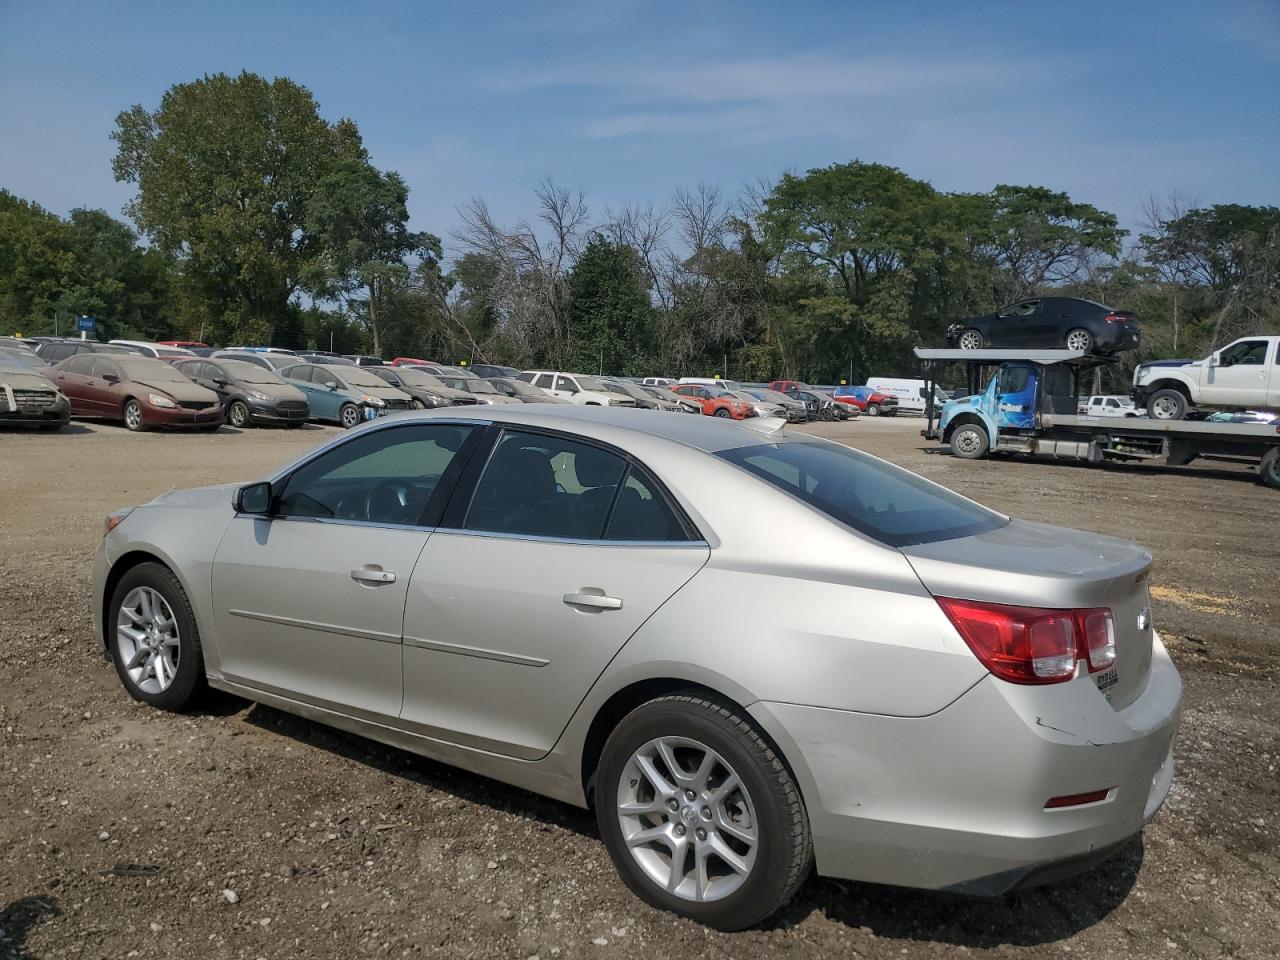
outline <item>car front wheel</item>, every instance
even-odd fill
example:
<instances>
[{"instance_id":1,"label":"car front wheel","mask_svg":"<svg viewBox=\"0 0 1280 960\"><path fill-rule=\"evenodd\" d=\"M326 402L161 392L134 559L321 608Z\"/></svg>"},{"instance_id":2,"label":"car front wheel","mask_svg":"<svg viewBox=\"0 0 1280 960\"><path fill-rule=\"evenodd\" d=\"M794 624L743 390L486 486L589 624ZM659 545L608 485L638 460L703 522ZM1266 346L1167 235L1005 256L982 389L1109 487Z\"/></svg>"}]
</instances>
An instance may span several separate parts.
<instances>
[{"instance_id":1,"label":"car front wheel","mask_svg":"<svg viewBox=\"0 0 1280 960\"><path fill-rule=\"evenodd\" d=\"M344 404L339 411L339 420L343 428L351 429L360 423L360 409L354 404Z\"/></svg>"},{"instance_id":2,"label":"car front wheel","mask_svg":"<svg viewBox=\"0 0 1280 960\"><path fill-rule=\"evenodd\" d=\"M190 604L184 589L172 572L161 564L149 562L140 564L125 573L113 592L106 621L111 655L122 684L133 698L165 710L182 710L203 689L205 678L201 644Z\"/></svg>"},{"instance_id":3,"label":"car front wheel","mask_svg":"<svg viewBox=\"0 0 1280 960\"><path fill-rule=\"evenodd\" d=\"M878 403L870 403L867 407L867 413L869 416L876 417L881 414L881 409Z\"/></svg>"},{"instance_id":4,"label":"car front wheel","mask_svg":"<svg viewBox=\"0 0 1280 960\"><path fill-rule=\"evenodd\" d=\"M125 402L123 409L123 417L124 423L127 429L134 432L138 432L145 429L141 405L136 399L130 398Z\"/></svg>"},{"instance_id":5,"label":"car front wheel","mask_svg":"<svg viewBox=\"0 0 1280 960\"><path fill-rule=\"evenodd\" d=\"M715 410L713 415L717 417L726 418L731 418L732 414L728 408L722 407Z\"/></svg>"},{"instance_id":6,"label":"car front wheel","mask_svg":"<svg viewBox=\"0 0 1280 960\"><path fill-rule=\"evenodd\" d=\"M627 886L645 901L721 930L739 930L761 922L790 900L808 873L812 858L812 844L807 817L799 790L781 757L739 709L690 693L662 697L637 707L620 722L606 742L598 771L595 804L599 828L614 863Z\"/></svg>"},{"instance_id":7,"label":"car front wheel","mask_svg":"<svg viewBox=\"0 0 1280 960\"><path fill-rule=\"evenodd\" d=\"M249 424L250 420L250 413L247 405L243 401L237 400L232 402L228 409L227 418L228 424L235 428L242 428Z\"/></svg>"}]
</instances>

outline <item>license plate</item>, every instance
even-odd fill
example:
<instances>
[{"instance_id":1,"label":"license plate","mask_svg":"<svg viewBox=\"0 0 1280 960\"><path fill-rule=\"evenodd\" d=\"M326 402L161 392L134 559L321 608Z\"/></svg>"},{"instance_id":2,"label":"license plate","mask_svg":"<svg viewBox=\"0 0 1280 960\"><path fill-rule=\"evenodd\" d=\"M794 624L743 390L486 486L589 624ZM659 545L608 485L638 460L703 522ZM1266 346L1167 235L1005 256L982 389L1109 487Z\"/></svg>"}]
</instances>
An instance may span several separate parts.
<instances>
[{"instance_id":1,"label":"license plate","mask_svg":"<svg viewBox=\"0 0 1280 960\"><path fill-rule=\"evenodd\" d=\"M1114 667L1093 676L1094 682L1099 690L1110 703L1111 698L1111 688L1115 686L1118 682L1118 672Z\"/></svg>"}]
</instances>

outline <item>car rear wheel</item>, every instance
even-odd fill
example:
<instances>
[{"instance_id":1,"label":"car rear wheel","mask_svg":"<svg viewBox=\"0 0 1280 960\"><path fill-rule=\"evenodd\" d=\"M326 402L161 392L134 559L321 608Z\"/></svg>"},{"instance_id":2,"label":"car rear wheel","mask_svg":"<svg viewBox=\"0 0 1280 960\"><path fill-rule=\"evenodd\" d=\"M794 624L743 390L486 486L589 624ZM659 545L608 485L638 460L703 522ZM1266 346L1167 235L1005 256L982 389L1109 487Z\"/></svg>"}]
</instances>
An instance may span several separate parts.
<instances>
[{"instance_id":1,"label":"car rear wheel","mask_svg":"<svg viewBox=\"0 0 1280 960\"><path fill-rule=\"evenodd\" d=\"M347 403L342 406L339 412L339 420L343 428L349 429L357 425L360 421L360 412L358 407L354 404Z\"/></svg>"},{"instance_id":2,"label":"car rear wheel","mask_svg":"<svg viewBox=\"0 0 1280 960\"><path fill-rule=\"evenodd\" d=\"M987 454L989 447L989 442L985 429L975 424L963 424L955 429L951 436L950 443L950 449L955 456L966 459L978 459Z\"/></svg>"},{"instance_id":3,"label":"car rear wheel","mask_svg":"<svg viewBox=\"0 0 1280 960\"><path fill-rule=\"evenodd\" d=\"M138 432L145 429L141 407L139 401L133 398L128 398L123 407L123 418L126 428L131 431Z\"/></svg>"},{"instance_id":4,"label":"car rear wheel","mask_svg":"<svg viewBox=\"0 0 1280 960\"><path fill-rule=\"evenodd\" d=\"M672 695L648 702L628 714L610 734L601 757L595 801L599 829L615 865L627 886L646 902L721 930L738 930L762 922L791 898L809 871L813 846L800 792L783 760L739 709L689 693Z\"/></svg>"},{"instance_id":5,"label":"car rear wheel","mask_svg":"<svg viewBox=\"0 0 1280 960\"><path fill-rule=\"evenodd\" d=\"M1148 400L1147 410L1150 417L1159 420L1180 420L1185 417L1188 405L1185 397L1180 391L1170 388L1155 391Z\"/></svg>"},{"instance_id":6,"label":"car rear wheel","mask_svg":"<svg viewBox=\"0 0 1280 960\"><path fill-rule=\"evenodd\" d=\"M228 409L227 418L229 425L236 428L242 428L248 425L250 421L250 414L247 406L243 401L237 400L232 402Z\"/></svg>"},{"instance_id":7,"label":"car rear wheel","mask_svg":"<svg viewBox=\"0 0 1280 960\"><path fill-rule=\"evenodd\" d=\"M881 409L878 403L869 403L867 406L866 411L869 416L875 417L881 415Z\"/></svg>"},{"instance_id":8,"label":"car rear wheel","mask_svg":"<svg viewBox=\"0 0 1280 960\"><path fill-rule=\"evenodd\" d=\"M1086 354L1092 352L1094 345L1094 338L1088 330L1077 328L1068 332L1065 338L1066 350L1080 351Z\"/></svg>"},{"instance_id":9,"label":"car rear wheel","mask_svg":"<svg viewBox=\"0 0 1280 960\"><path fill-rule=\"evenodd\" d=\"M979 331L972 329L967 329L961 333L957 341L960 349L969 350L973 350L982 349L984 345L984 339L982 335Z\"/></svg>"},{"instance_id":10,"label":"car rear wheel","mask_svg":"<svg viewBox=\"0 0 1280 960\"><path fill-rule=\"evenodd\" d=\"M426 405L421 401L417 399L413 399L410 405L411 409L418 410L425 409Z\"/></svg>"},{"instance_id":11,"label":"car rear wheel","mask_svg":"<svg viewBox=\"0 0 1280 960\"><path fill-rule=\"evenodd\" d=\"M203 655L195 621L187 595L174 574L162 564L147 562L127 571L115 588L106 618L111 656L122 683L131 697L164 710L182 710L205 686Z\"/></svg>"},{"instance_id":12,"label":"car rear wheel","mask_svg":"<svg viewBox=\"0 0 1280 960\"><path fill-rule=\"evenodd\" d=\"M1272 450L1264 456L1260 464L1260 478L1263 484L1274 489L1280 489L1280 447Z\"/></svg>"},{"instance_id":13,"label":"car rear wheel","mask_svg":"<svg viewBox=\"0 0 1280 960\"><path fill-rule=\"evenodd\" d=\"M731 418L732 416L731 412L726 408L722 407L715 410L713 415L717 417L726 418Z\"/></svg>"}]
</instances>

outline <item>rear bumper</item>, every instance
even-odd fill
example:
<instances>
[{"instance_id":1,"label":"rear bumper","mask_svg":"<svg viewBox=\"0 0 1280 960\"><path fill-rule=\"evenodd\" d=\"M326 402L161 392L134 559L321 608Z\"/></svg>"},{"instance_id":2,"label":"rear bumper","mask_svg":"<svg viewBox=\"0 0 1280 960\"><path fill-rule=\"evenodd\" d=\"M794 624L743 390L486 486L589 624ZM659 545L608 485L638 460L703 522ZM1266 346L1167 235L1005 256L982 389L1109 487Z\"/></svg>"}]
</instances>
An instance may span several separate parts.
<instances>
[{"instance_id":1,"label":"rear bumper","mask_svg":"<svg viewBox=\"0 0 1280 960\"><path fill-rule=\"evenodd\" d=\"M1141 335L1139 329L1111 324L1106 324L1104 329L1095 337L1095 348L1113 352L1137 349L1141 343Z\"/></svg>"},{"instance_id":2,"label":"rear bumper","mask_svg":"<svg viewBox=\"0 0 1280 960\"><path fill-rule=\"evenodd\" d=\"M1128 706L1114 711L1087 676L1057 686L1023 687L986 677L945 709L923 718L897 718L775 703L757 703L750 710L784 750L800 778L813 832L818 871L825 875L871 882L989 894L1054 880L1104 859L1140 830L1162 805L1172 785L1172 744L1181 705L1181 680L1157 637L1145 691ZM1046 811L1048 798L1108 789L1106 800Z\"/></svg>"}]
</instances>

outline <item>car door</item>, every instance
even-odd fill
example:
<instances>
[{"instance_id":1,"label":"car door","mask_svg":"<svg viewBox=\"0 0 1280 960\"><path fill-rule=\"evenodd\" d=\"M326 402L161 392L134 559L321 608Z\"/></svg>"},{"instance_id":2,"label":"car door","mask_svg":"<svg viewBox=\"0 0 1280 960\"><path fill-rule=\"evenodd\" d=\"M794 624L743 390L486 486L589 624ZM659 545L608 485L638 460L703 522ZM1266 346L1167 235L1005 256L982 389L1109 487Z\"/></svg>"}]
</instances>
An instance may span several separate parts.
<instances>
[{"instance_id":1,"label":"car door","mask_svg":"<svg viewBox=\"0 0 1280 960\"><path fill-rule=\"evenodd\" d=\"M523 759L545 756L594 681L634 632L705 563L710 550L646 469L618 452L560 434L507 429L499 436L467 501L453 504L424 551L408 590L404 632L405 696L402 724L427 736Z\"/></svg>"},{"instance_id":2,"label":"car door","mask_svg":"<svg viewBox=\"0 0 1280 960\"><path fill-rule=\"evenodd\" d=\"M200 385L214 392L218 397L219 403L225 407L230 395L230 388L231 379L223 368L211 360L183 365L180 370Z\"/></svg>"},{"instance_id":3,"label":"car door","mask_svg":"<svg viewBox=\"0 0 1280 960\"><path fill-rule=\"evenodd\" d=\"M1234 342L1216 353L1217 363L1210 362L1204 372L1205 377L1201 391L1201 399L1205 404L1227 406L1260 406L1266 402L1269 391L1271 342L1261 338L1246 338Z\"/></svg>"},{"instance_id":4,"label":"car door","mask_svg":"<svg viewBox=\"0 0 1280 960\"><path fill-rule=\"evenodd\" d=\"M1041 300L1030 300L1015 304L1001 311L998 316L998 323L992 325L989 346L1004 347L1032 347L1041 346L1036 341L1037 317L1041 304Z\"/></svg>"},{"instance_id":5,"label":"car door","mask_svg":"<svg viewBox=\"0 0 1280 960\"><path fill-rule=\"evenodd\" d=\"M580 398L577 396L580 392L578 385L571 377L557 374L554 378L554 384L551 391L554 395L573 402L579 402Z\"/></svg>"},{"instance_id":6,"label":"car door","mask_svg":"<svg viewBox=\"0 0 1280 960\"><path fill-rule=\"evenodd\" d=\"M269 516L236 515L220 542L212 565L212 588L219 667L228 680L345 713L394 719L400 713L402 690L401 639L405 597L418 558L461 463L451 472L456 457L466 456L479 427L446 423L397 425L364 433L316 455L273 486L273 506Z\"/></svg>"},{"instance_id":7,"label":"car door","mask_svg":"<svg viewBox=\"0 0 1280 960\"><path fill-rule=\"evenodd\" d=\"M94 416L99 408L94 405L89 388L92 358L88 353L67 360L53 372L53 382L67 397L73 414L81 416Z\"/></svg>"},{"instance_id":8,"label":"car door","mask_svg":"<svg viewBox=\"0 0 1280 960\"><path fill-rule=\"evenodd\" d=\"M336 394L326 388L322 388L313 380L318 368L311 365L296 366L284 369L284 375L288 381L303 391L306 396L312 419L337 420L338 404L335 400Z\"/></svg>"}]
</instances>

